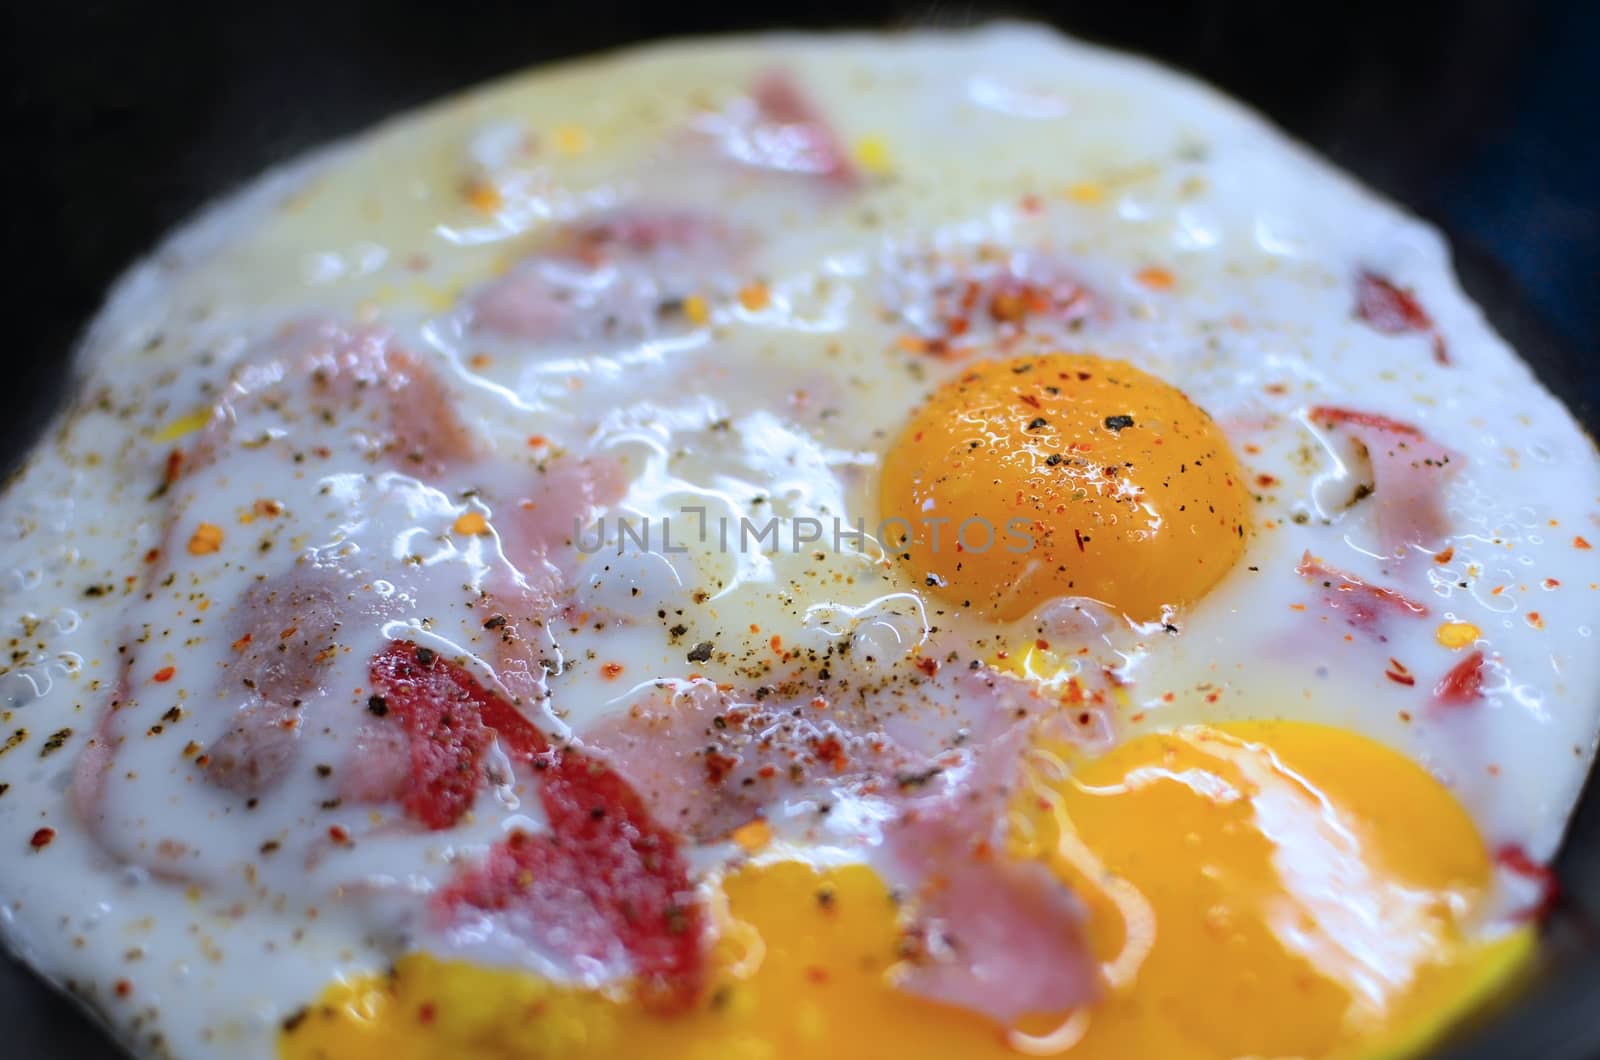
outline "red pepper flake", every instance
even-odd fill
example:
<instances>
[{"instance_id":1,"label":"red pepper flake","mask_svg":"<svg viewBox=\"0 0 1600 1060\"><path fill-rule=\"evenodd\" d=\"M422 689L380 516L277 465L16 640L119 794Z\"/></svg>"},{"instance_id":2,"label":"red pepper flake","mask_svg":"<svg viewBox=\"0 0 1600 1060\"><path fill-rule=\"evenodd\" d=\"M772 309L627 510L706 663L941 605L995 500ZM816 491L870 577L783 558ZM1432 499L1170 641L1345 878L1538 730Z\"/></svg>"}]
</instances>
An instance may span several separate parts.
<instances>
[{"instance_id":1,"label":"red pepper flake","mask_svg":"<svg viewBox=\"0 0 1600 1060\"><path fill-rule=\"evenodd\" d=\"M169 681L174 677L176 672L175 667L169 665L155 672L152 676L152 681L159 683L165 683Z\"/></svg>"},{"instance_id":2,"label":"red pepper flake","mask_svg":"<svg viewBox=\"0 0 1600 1060\"><path fill-rule=\"evenodd\" d=\"M1589 550L1593 547L1585 538L1580 535L1573 538L1573 545L1576 549L1583 550Z\"/></svg>"},{"instance_id":3,"label":"red pepper flake","mask_svg":"<svg viewBox=\"0 0 1600 1060\"><path fill-rule=\"evenodd\" d=\"M1039 637L1035 642L1035 648L1042 651L1049 650L1050 646L1048 640Z\"/></svg>"},{"instance_id":4,"label":"red pepper flake","mask_svg":"<svg viewBox=\"0 0 1600 1060\"><path fill-rule=\"evenodd\" d=\"M1531 611L1526 614L1525 619L1530 626L1536 629L1543 629L1544 625L1541 614L1536 611Z\"/></svg>"},{"instance_id":5,"label":"red pepper flake","mask_svg":"<svg viewBox=\"0 0 1600 1060\"><path fill-rule=\"evenodd\" d=\"M344 845L350 842L350 837L348 831L344 828L337 825L333 825L328 828L328 836L331 841L337 844Z\"/></svg>"},{"instance_id":6,"label":"red pepper flake","mask_svg":"<svg viewBox=\"0 0 1600 1060\"><path fill-rule=\"evenodd\" d=\"M237 652L242 651L250 644L253 638L252 633L246 633L232 644L232 649Z\"/></svg>"},{"instance_id":7,"label":"red pepper flake","mask_svg":"<svg viewBox=\"0 0 1600 1060\"><path fill-rule=\"evenodd\" d=\"M436 1006L433 1002L425 1002L418 1005L417 1015L419 1023L426 1025L430 1025L435 1021L437 1013Z\"/></svg>"},{"instance_id":8,"label":"red pepper flake","mask_svg":"<svg viewBox=\"0 0 1600 1060\"><path fill-rule=\"evenodd\" d=\"M1265 473L1261 473L1256 476L1256 482L1259 487L1264 488L1269 488L1277 484L1278 480L1275 476Z\"/></svg>"},{"instance_id":9,"label":"red pepper flake","mask_svg":"<svg viewBox=\"0 0 1600 1060\"><path fill-rule=\"evenodd\" d=\"M836 735L830 734L825 737L813 740L812 745L813 754L819 762L830 765L836 773L843 773L848 766L849 759L841 742Z\"/></svg>"},{"instance_id":10,"label":"red pepper flake","mask_svg":"<svg viewBox=\"0 0 1600 1060\"><path fill-rule=\"evenodd\" d=\"M1404 665L1394 658L1389 658L1389 667L1385 672L1385 676L1392 681L1403 686L1415 686L1415 679Z\"/></svg>"},{"instance_id":11,"label":"red pepper flake","mask_svg":"<svg viewBox=\"0 0 1600 1060\"><path fill-rule=\"evenodd\" d=\"M805 976L808 981L816 985L824 985L830 980L830 974L827 968L819 965L808 965L805 970Z\"/></svg>"},{"instance_id":12,"label":"red pepper flake","mask_svg":"<svg viewBox=\"0 0 1600 1060\"><path fill-rule=\"evenodd\" d=\"M919 656L916 660L915 665L922 673L929 677L933 677L938 672L939 664L937 660L928 656Z\"/></svg>"},{"instance_id":13,"label":"red pepper flake","mask_svg":"<svg viewBox=\"0 0 1600 1060\"><path fill-rule=\"evenodd\" d=\"M56 831L49 827L41 827L33 833L30 839L30 846L36 850L42 849L50 844L55 837Z\"/></svg>"},{"instance_id":14,"label":"red pepper flake","mask_svg":"<svg viewBox=\"0 0 1600 1060\"><path fill-rule=\"evenodd\" d=\"M1454 550L1453 546L1448 546L1433 557L1434 562L1441 565L1447 564L1454 558Z\"/></svg>"},{"instance_id":15,"label":"red pepper flake","mask_svg":"<svg viewBox=\"0 0 1600 1060\"><path fill-rule=\"evenodd\" d=\"M624 668L620 663L612 662L608 662L602 665L601 670L602 676L607 680L614 680L622 674Z\"/></svg>"},{"instance_id":16,"label":"red pepper flake","mask_svg":"<svg viewBox=\"0 0 1600 1060\"><path fill-rule=\"evenodd\" d=\"M1494 857L1497 864L1515 876L1532 883L1537 887L1537 896L1534 902L1515 915L1518 920L1535 921L1543 919L1555 905L1560 893L1559 882L1555 874L1548 866L1538 863L1519 844L1505 844L1497 849Z\"/></svg>"},{"instance_id":17,"label":"red pepper flake","mask_svg":"<svg viewBox=\"0 0 1600 1060\"><path fill-rule=\"evenodd\" d=\"M1461 660L1437 683L1433 691L1434 701L1442 706L1451 707L1467 706L1482 699L1482 692L1484 653L1480 650L1472 653Z\"/></svg>"},{"instance_id":18,"label":"red pepper flake","mask_svg":"<svg viewBox=\"0 0 1600 1060\"><path fill-rule=\"evenodd\" d=\"M1559 580L1554 578L1545 578L1541 584L1547 590L1553 590L1560 587L1561 584Z\"/></svg>"},{"instance_id":19,"label":"red pepper flake","mask_svg":"<svg viewBox=\"0 0 1600 1060\"><path fill-rule=\"evenodd\" d=\"M162 483L163 488L169 487L177 481L181 474L184 460L182 451L174 448L166 457Z\"/></svg>"},{"instance_id":20,"label":"red pepper flake","mask_svg":"<svg viewBox=\"0 0 1600 1060\"><path fill-rule=\"evenodd\" d=\"M124 978L116 981L113 986L114 995L118 998L126 998L132 993L132 983L128 980Z\"/></svg>"}]
</instances>

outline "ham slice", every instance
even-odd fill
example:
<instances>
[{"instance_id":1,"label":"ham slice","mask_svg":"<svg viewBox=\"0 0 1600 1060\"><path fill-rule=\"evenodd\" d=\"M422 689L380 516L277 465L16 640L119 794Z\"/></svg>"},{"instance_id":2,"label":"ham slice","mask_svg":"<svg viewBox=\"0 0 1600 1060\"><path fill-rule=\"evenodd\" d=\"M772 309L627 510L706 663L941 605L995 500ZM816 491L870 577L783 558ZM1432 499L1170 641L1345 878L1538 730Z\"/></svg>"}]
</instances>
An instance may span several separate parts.
<instances>
[{"instance_id":1,"label":"ham slice","mask_svg":"<svg viewBox=\"0 0 1600 1060\"><path fill-rule=\"evenodd\" d=\"M899 340L903 349L943 357L1009 350L1031 334L1066 340L1086 326L1109 319L1108 303L1081 281L1067 263L1045 255L1010 254L966 260L944 252L910 257L892 272L884 302L896 308L910 331Z\"/></svg>"},{"instance_id":2,"label":"ham slice","mask_svg":"<svg viewBox=\"0 0 1600 1060\"><path fill-rule=\"evenodd\" d=\"M1326 608L1343 616L1347 625L1367 637L1380 642L1388 641L1387 629L1390 622L1424 618L1430 613L1425 606L1410 599L1396 590L1370 584L1355 576L1328 566L1308 551L1303 556L1295 571L1309 581L1320 585L1322 602Z\"/></svg>"},{"instance_id":3,"label":"ham slice","mask_svg":"<svg viewBox=\"0 0 1600 1060\"><path fill-rule=\"evenodd\" d=\"M1060 1013L1096 996L1098 983L1083 931L1084 910L1074 895L1041 863L1010 859L1001 854L1001 838L993 827L969 829L958 813L909 823L896 830L891 843L898 870L921 882L917 890L913 942L897 985L912 994L979 1013L1008 1025L1029 1014Z\"/></svg>"},{"instance_id":4,"label":"ham slice","mask_svg":"<svg viewBox=\"0 0 1600 1060\"><path fill-rule=\"evenodd\" d=\"M1433 551L1451 533L1444 488L1461 463L1461 457L1410 425L1378 414L1318 405L1309 411L1309 421L1355 444L1369 468L1370 482L1364 482L1354 503L1364 503L1370 493L1381 547L1392 555L1414 546Z\"/></svg>"},{"instance_id":5,"label":"ham slice","mask_svg":"<svg viewBox=\"0 0 1600 1060\"><path fill-rule=\"evenodd\" d=\"M374 657L369 671L385 712L394 711L405 725L411 751L412 779L405 803L409 813L432 829L454 826L484 782L482 759L489 742L496 739L514 764L539 780L539 798L551 827L548 834L515 831L493 847L485 860L462 871L432 900L433 912L443 928L474 914L518 913L500 926L529 932L572 968L582 959L606 966L627 965L648 1005L670 1011L690 1004L703 988L706 918L673 833L659 824L637 793L611 768L573 748L556 748L529 719L455 663L411 642L392 642Z\"/></svg>"},{"instance_id":6,"label":"ham slice","mask_svg":"<svg viewBox=\"0 0 1600 1060\"><path fill-rule=\"evenodd\" d=\"M865 808L862 818L884 822L879 836L864 835L880 872L910 899L913 943L900 988L1007 1023L1026 1013L1063 1011L1091 997L1097 980L1081 932L1083 911L1070 891L1044 865L1014 861L1003 854L1006 808L1022 751L1037 722L1057 716L1061 708L1022 681L988 669L946 668L910 688L874 691L860 696L753 697L724 690L702 680L690 681L583 735L587 746L630 780L663 820L688 836L710 841L788 802L846 803Z\"/></svg>"},{"instance_id":7,"label":"ham slice","mask_svg":"<svg viewBox=\"0 0 1600 1060\"><path fill-rule=\"evenodd\" d=\"M471 326L480 332L534 343L587 342L605 339L637 340L681 324L684 299L726 283L741 250L741 239L719 220L696 210L637 206L561 227L546 243L470 299Z\"/></svg>"},{"instance_id":8,"label":"ham slice","mask_svg":"<svg viewBox=\"0 0 1600 1060\"><path fill-rule=\"evenodd\" d=\"M686 299L729 293L750 270L753 239L710 208L642 201L558 227L504 275L469 297L469 326L480 333L542 346L603 341L634 342L684 327ZM773 181L773 177L798 177L827 190L851 188L860 178L831 127L792 76L776 70L759 78L747 93L722 110L701 116L684 139L671 145L654 164L672 177L660 183L715 189L742 189L760 176L779 201L806 182Z\"/></svg>"},{"instance_id":9,"label":"ham slice","mask_svg":"<svg viewBox=\"0 0 1600 1060\"><path fill-rule=\"evenodd\" d=\"M208 467L231 450L241 420L276 420L283 430L282 446L289 451L308 421L340 424L344 440L366 461L386 463L415 474L435 474L451 464L471 460L477 453L470 431L459 418L447 386L423 361L395 347L389 334L376 328L352 328L326 321L300 321L290 325L239 369L215 409L209 424L187 454L174 463L186 474Z\"/></svg>"},{"instance_id":10,"label":"ham slice","mask_svg":"<svg viewBox=\"0 0 1600 1060\"><path fill-rule=\"evenodd\" d=\"M763 75L753 84L750 95L704 126L713 132L723 152L740 163L758 169L816 177L845 188L860 180L838 136L796 80L787 72L776 70Z\"/></svg>"},{"instance_id":11,"label":"ham slice","mask_svg":"<svg viewBox=\"0 0 1600 1060\"><path fill-rule=\"evenodd\" d=\"M1356 275L1354 315L1378 332L1391 335L1418 333L1430 336L1435 360L1442 365L1450 364L1446 343L1429 316L1409 289L1400 288L1385 277L1370 270L1362 270Z\"/></svg>"}]
</instances>

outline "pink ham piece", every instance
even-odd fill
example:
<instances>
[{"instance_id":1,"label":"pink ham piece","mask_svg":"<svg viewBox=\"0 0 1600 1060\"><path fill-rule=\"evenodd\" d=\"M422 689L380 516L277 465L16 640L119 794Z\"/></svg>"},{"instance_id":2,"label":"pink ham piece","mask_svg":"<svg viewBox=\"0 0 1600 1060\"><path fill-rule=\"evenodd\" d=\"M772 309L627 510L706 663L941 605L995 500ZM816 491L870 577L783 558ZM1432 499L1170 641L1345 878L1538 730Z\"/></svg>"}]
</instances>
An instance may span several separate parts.
<instances>
[{"instance_id":1,"label":"pink ham piece","mask_svg":"<svg viewBox=\"0 0 1600 1060\"><path fill-rule=\"evenodd\" d=\"M721 136L722 149L746 166L818 177L838 186L852 186L859 178L835 132L791 75L783 71L770 71L756 82L749 97L753 107L737 109Z\"/></svg>"},{"instance_id":2,"label":"pink ham piece","mask_svg":"<svg viewBox=\"0 0 1600 1060\"><path fill-rule=\"evenodd\" d=\"M865 799L890 808L895 816L883 827L881 873L910 899L916 945L901 983L903 989L1007 1023L1026 1013L1063 1011L1093 996L1096 979L1081 932L1083 911L1069 890L1042 865L1017 862L1002 855L1005 810L1018 761L1037 718L1060 711L1024 682L993 670L950 667L938 670L919 688L836 698L737 695L698 679L584 735L586 745L627 777L666 823L695 838L714 840L785 800Z\"/></svg>"},{"instance_id":3,"label":"pink ham piece","mask_svg":"<svg viewBox=\"0 0 1600 1060\"><path fill-rule=\"evenodd\" d=\"M952 358L1009 351L1032 336L1066 341L1085 327L1111 319L1108 302L1080 280L1069 263L1045 254L1017 254L968 260L942 253L911 254L886 283L885 302L896 310L909 331L898 343L905 350Z\"/></svg>"},{"instance_id":4,"label":"pink ham piece","mask_svg":"<svg viewBox=\"0 0 1600 1060\"><path fill-rule=\"evenodd\" d=\"M1369 584L1355 576L1328 566L1307 551L1296 568L1296 573L1321 587L1323 605L1344 617L1347 625L1366 636L1379 642L1387 641L1387 625L1392 621L1425 618L1429 609L1393 589Z\"/></svg>"},{"instance_id":5,"label":"pink ham piece","mask_svg":"<svg viewBox=\"0 0 1600 1060\"><path fill-rule=\"evenodd\" d=\"M1385 277L1369 270L1362 270L1356 275L1354 315L1380 333L1392 335L1418 333L1430 335L1435 360L1442 365L1448 365L1450 361L1444 339L1411 291L1397 286Z\"/></svg>"},{"instance_id":6,"label":"pink ham piece","mask_svg":"<svg viewBox=\"0 0 1600 1060\"><path fill-rule=\"evenodd\" d=\"M365 470L386 465L414 474L441 470L476 457L474 445L442 381L423 362L394 348L387 333L320 321L298 321L281 329L243 361L217 403L209 423L185 452L167 460L162 491L170 506L158 557L147 569L145 590L153 591L172 578L196 512L204 512L206 475L246 473L224 462L248 453L249 461ZM304 704L324 693L342 632L365 629L391 616L392 605L351 571L303 555L288 570L256 580L226 611L212 611L215 643L229 645L213 678L203 678L179 657L182 680L206 682L175 715L198 727L193 753L184 756L208 783L251 804L280 785L299 758ZM74 773L74 805L94 828L115 817L120 808L106 805L108 774L114 772L119 748L140 731L130 719L153 708L162 694L148 682L132 680L137 664L131 652L91 744ZM106 844L124 856L151 847L154 871L168 872L177 843L140 843L119 835ZM289 517L265 484L252 519L258 527ZM382 788L381 756L367 778L352 784L358 790ZM156 730L178 724L164 717Z\"/></svg>"},{"instance_id":7,"label":"pink ham piece","mask_svg":"<svg viewBox=\"0 0 1600 1060\"><path fill-rule=\"evenodd\" d=\"M545 245L478 292L470 301L472 327L487 334L539 343L643 338L680 322L682 301L717 284L737 263L743 241L716 218L694 210L638 206L563 226Z\"/></svg>"},{"instance_id":8,"label":"pink ham piece","mask_svg":"<svg viewBox=\"0 0 1600 1060\"><path fill-rule=\"evenodd\" d=\"M1460 457L1412 426L1378 414L1318 405L1309 411L1309 421L1356 444L1365 455L1371 474L1370 490L1381 547L1389 554L1400 554L1411 545L1433 551L1450 532L1444 489L1460 462Z\"/></svg>"},{"instance_id":9,"label":"pink ham piece","mask_svg":"<svg viewBox=\"0 0 1600 1060\"><path fill-rule=\"evenodd\" d=\"M910 993L983 1014L1008 1025L1025 1015L1062 1012L1094 997L1099 985L1083 932L1084 910L1076 898L1044 864L1004 857L1001 830L955 812L930 820L911 820L895 830L890 844L900 869L923 883L915 893L914 950L907 958L897 985Z\"/></svg>"},{"instance_id":10,"label":"pink ham piece","mask_svg":"<svg viewBox=\"0 0 1600 1060\"><path fill-rule=\"evenodd\" d=\"M405 801L407 812L430 828L451 828L469 807L484 779L482 757L491 740L497 741L513 763L536 778L550 833L513 832L480 863L463 871L431 901L435 917L446 927L466 915L515 912L516 923L567 959L628 968L637 979L642 999L654 1008L671 1012L689 1005L700 993L704 978L706 913L695 893L675 835L661 825L637 793L614 770L572 748L556 748L531 721L459 665L413 643L395 641L370 661L375 708L394 712L406 728L414 777Z\"/></svg>"},{"instance_id":11,"label":"pink ham piece","mask_svg":"<svg viewBox=\"0 0 1600 1060\"><path fill-rule=\"evenodd\" d=\"M393 346L389 334L374 328L349 328L327 321L300 321L286 327L238 371L213 412L212 419L188 453L170 462L166 485L168 489L180 476L208 466L227 453L242 412L267 410L282 420L286 436L292 438L295 423L307 418L349 424L345 435L356 452L369 461L382 461L414 474L435 474L452 464L468 461L477 454L471 434L459 418L447 386L423 361Z\"/></svg>"},{"instance_id":12,"label":"pink ham piece","mask_svg":"<svg viewBox=\"0 0 1600 1060\"><path fill-rule=\"evenodd\" d=\"M469 300L470 326L480 333L539 344L637 340L682 327L685 299L733 289L754 242L709 209L643 202L564 225L500 278L484 286ZM696 185L733 186L742 177L798 176L828 190L853 188L859 177L829 124L790 75L776 70L756 80L749 93L721 111L701 116L685 142L672 146L656 163Z\"/></svg>"}]
</instances>

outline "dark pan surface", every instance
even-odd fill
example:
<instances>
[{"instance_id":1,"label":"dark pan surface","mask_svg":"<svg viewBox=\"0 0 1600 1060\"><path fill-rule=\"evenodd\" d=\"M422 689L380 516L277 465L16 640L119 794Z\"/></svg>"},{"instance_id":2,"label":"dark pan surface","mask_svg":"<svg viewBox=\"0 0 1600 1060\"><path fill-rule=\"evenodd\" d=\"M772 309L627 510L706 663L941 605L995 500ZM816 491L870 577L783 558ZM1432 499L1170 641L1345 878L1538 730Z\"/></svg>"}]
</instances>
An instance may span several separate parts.
<instances>
[{"instance_id":1,"label":"dark pan surface","mask_svg":"<svg viewBox=\"0 0 1600 1060\"><path fill-rule=\"evenodd\" d=\"M1492 321L1592 431L1600 427L1600 296L1600 119L1592 103L1593 69L1600 64L1600 6L1577 0L1530 4L1352 3L1318 8L1250 0L1208 5L1111 4L819 3L729 8L681 3L648 7L593 0L577 5L465 2L445 7L407 0L386 3L284 0L261 5L100 3L20 5L9 12L9 180L17 182L7 220L8 257L22 272L10 291L0 438L0 466L13 468L61 401L68 351L117 273L203 202L297 152L448 92L534 63L665 35L755 28L969 22L996 14L1025 15L1189 69L1257 108L1352 172L1447 229L1464 285ZM1450 1060L1591 1060L1600 1050L1600 790L1591 784L1557 866L1565 893L1530 981L1464 1027L1442 1055ZM120 1055L79 1012L9 960L0 957L0 1057L102 1060Z\"/></svg>"}]
</instances>

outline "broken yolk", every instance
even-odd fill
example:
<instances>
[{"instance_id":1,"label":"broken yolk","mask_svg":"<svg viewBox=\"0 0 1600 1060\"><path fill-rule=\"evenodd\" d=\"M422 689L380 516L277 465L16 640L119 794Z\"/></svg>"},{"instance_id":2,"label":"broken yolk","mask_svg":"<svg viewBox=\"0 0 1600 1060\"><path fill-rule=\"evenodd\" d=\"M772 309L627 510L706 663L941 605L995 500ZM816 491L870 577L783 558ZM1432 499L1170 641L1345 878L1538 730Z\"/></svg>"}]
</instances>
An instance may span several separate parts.
<instances>
[{"instance_id":1,"label":"broken yolk","mask_svg":"<svg viewBox=\"0 0 1600 1060\"><path fill-rule=\"evenodd\" d=\"M911 419L885 458L879 497L887 548L906 560L916 579L951 601L1006 620L1020 617L1048 599L1061 596L1091 597L1139 621L1159 619L1164 608L1198 601L1242 555L1248 494L1236 459L1219 427L1179 390L1126 363L1087 355L1053 354L978 363L939 389Z\"/></svg>"},{"instance_id":2,"label":"broken yolk","mask_svg":"<svg viewBox=\"0 0 1600 1060\"><path fill-rule=\"evenodd\" d=\"M655 1060L781 1060L826 1055L835 1060L876 1060L898 1056L972 1058L1052 1055L1089 1060L1215 1060L1242 1055L1371 1058L1410 1055L1431 1042L1449 1021L1505 979L1531 951L1531 928L1484 940L1473 919L1491 882L1489 858L1469 819L1447 791L1411 761L1355 734L1309 724L1275 722L1189 728L1140 738L1070 770L1048 750L1031 752L1013 814L1013 855L1044 859L1083 897L1103 994L1080 1011L1039 1015L1011 1028L895 990L905 912L872 869L856 865L820 870L790 859L746 866L721 882L710 986L693 1011L673 1016L650 1013L618 994L553 984L527 974L412 954L387 974L341 981L286 1024L279 1043L283 1060L393 1060L651 1057Z\"/></svg>"}]
</instances>

